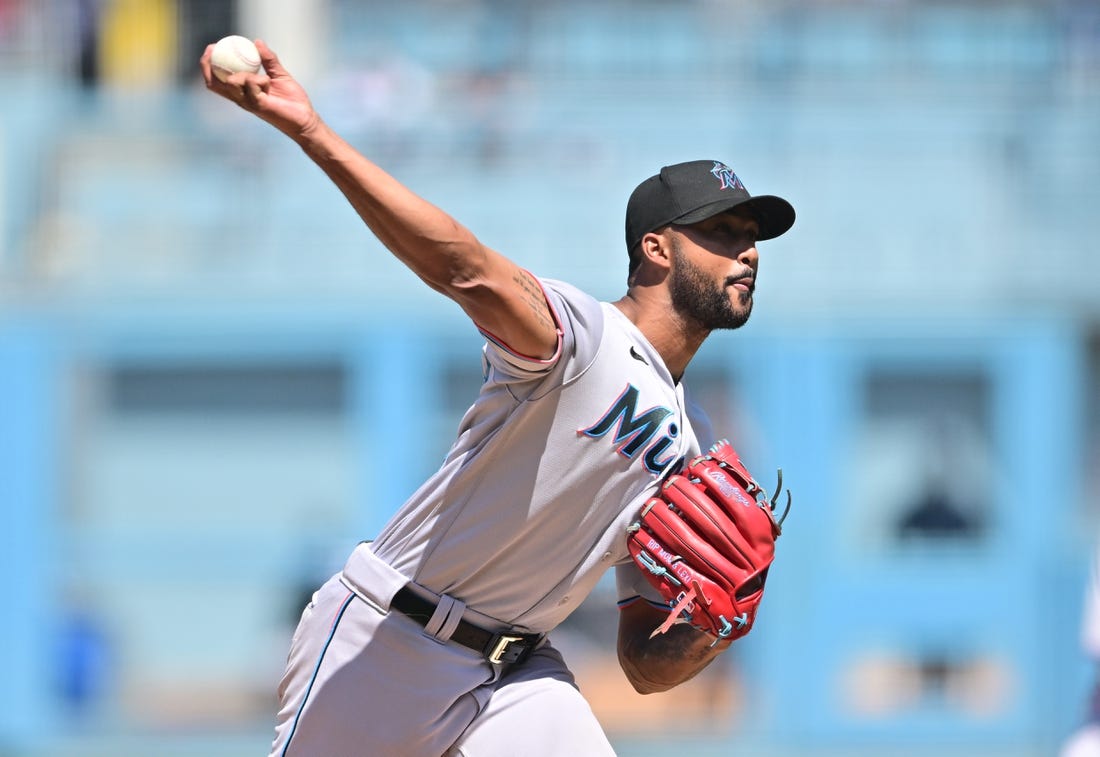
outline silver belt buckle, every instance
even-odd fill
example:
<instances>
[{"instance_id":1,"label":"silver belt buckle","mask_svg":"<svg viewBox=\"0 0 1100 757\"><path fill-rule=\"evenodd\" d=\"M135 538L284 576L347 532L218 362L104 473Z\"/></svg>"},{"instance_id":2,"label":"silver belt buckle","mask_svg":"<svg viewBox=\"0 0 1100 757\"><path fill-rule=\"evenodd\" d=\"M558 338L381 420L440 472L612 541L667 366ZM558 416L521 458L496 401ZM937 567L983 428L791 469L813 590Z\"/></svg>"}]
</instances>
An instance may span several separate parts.
<instances>
[{"instance_id":1,"label":"silver belt buckle","mask_svg":"<svg viewBox=\"0 0 1100 757\"><path fill-rule=\"evenodd\" d=\"M493 664L501 664L503 661L502 657L511 643L515 642L522 641L523 637L519 636L501 635L488 658L489 662Z\"/></svg>"}]
</instances>

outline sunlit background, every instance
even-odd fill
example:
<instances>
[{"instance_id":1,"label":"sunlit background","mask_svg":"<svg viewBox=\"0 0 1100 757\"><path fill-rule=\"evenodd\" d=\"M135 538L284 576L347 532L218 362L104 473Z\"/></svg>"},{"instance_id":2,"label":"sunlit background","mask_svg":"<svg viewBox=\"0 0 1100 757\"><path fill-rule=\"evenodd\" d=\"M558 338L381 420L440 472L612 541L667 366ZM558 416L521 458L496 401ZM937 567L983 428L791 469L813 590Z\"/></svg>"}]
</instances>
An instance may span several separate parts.
<instances>
[{"instance_id":1,"label":"sunlit background","mask_svg":"<svg viewBox=\"0 0 1100 757\"><path fill-rule=\"evenodd\" d=\"M480 380L479 337L459 311L392 260L298 147L202 87L196 62L206 44L233 32L265 39L310 92L322 115L364 153L527 268L612 300L625 290L624 205L631 188L665 164L708 157L729 163L752 192L788 196L799 213L791 233L763 245L756 314L744 330L711 338L686 376L756 472L782 467L795 499L756 630L696 681L668 695L631 694L613 658L614 592L604 584L555 636L621 755L1048 757L1087 718L1094 668L1080 642L1086 576L1100 522L1100 6L1093 0L978 1L556 0L0 0L0 753L6 757L214 757L266 754L289 636L308 594L380 525L440 459Z\"/></svg>"}]
</instances>

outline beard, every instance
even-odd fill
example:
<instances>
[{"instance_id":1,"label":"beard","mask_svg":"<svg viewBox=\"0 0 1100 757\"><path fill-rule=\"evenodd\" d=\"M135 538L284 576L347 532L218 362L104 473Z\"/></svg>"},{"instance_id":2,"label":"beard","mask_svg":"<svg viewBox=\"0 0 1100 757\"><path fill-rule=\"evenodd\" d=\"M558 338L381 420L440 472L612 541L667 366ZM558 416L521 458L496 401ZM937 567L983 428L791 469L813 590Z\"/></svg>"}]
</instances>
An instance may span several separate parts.
<instances>
[{"instance_id":1,"label":"beard","mask_svg":"<svg viewBox=\"0 0 1100 757\"><path fill-rule=\"evenodd\" d=\"M736 329L744 325L751 314L753 301L751 292L737 292L736 305L730 295L728 288L722 283L716 283L700 268L686 259L681 253L678 240L672 240L675 256L670 272L669 287L673 309L676 313L707 330Z\"/></svg>"}]
</instances>

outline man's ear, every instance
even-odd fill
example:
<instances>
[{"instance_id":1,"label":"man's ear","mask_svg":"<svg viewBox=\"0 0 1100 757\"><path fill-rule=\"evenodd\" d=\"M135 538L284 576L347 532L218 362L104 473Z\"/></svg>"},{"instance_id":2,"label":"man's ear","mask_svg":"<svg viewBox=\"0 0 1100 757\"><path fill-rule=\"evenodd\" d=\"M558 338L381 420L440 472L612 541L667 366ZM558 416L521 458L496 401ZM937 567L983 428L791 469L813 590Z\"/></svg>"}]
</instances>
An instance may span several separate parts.
<instances>
[{"instance_id":1,"label":"man's ear","mask_svg":"<svg viewBox=\"0 0 1100 757\"><path fill-rule=\"evenodd\" d=\"M661 269L667 269L671 267L670 252L671 243L663 231L654 231L644 235L640 242L641 249L640 253L645 260Z\"/></svg>"}]
</instances>

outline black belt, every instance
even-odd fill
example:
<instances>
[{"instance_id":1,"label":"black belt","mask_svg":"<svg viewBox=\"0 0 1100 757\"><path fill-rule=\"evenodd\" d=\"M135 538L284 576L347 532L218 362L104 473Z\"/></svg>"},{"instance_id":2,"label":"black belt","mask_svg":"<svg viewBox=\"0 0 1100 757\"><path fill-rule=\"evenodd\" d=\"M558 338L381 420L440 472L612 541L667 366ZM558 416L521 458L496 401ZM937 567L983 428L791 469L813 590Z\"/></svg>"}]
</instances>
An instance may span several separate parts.
<instances>
[{"instance_id":1,"label":"black belt","mask_svg":"<svg viewBox=\"0 0 1100 757\"><path fill-rule=\"evenodd\" d=\"M496 633L479 627L462 619L451 635L450 640L482 654L488 661L494 664L506 663L511 664L523 662L543 638L542 634L516 634ZM406 586L400 589L393 598L390 606L425 627L436 611L436 604L430 600L423 598Z\"/></svg>"}]
</instances>

